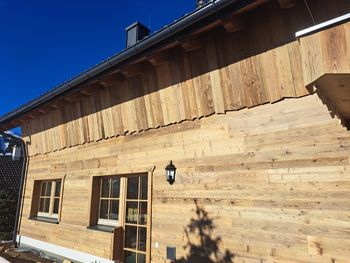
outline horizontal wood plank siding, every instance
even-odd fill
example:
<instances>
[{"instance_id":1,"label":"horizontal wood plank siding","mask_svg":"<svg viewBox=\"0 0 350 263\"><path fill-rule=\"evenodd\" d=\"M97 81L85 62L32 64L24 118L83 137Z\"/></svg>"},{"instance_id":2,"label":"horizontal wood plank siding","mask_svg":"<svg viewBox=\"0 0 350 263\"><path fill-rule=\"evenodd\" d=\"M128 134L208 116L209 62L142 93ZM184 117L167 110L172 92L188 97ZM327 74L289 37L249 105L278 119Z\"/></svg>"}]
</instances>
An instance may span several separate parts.
<instances>
[{"instance_id":1,"label":"horizontal wood plank siding","mask_svg":"<svg viewBox=\"0 0 350 263\"><path fill-rule=\"evenodd\" d=\"M234 262L258 262L262 260L269 262L346 262L350 257L348 247L350 171L350 134L338 121L330 116L327 108L316 95L295 99L287 99L281 102L209 117L132 135L104 140L47 154L31 157L24 199L24 208L20 234L103 257L110 258L112 234L88 230L91 180L92 176L121 174L144 171L154 167L152 238L152 262L165 262L166 246L176 246L178 258L188 255L183 248L187 241L184 229L195 216L196 203L206 211L215 225L212 236L221 238L220 251L228 250L235 255ZM64 186L61 220L59 226L28 220L33 183L37 179L48 179L66 175ZM171 187L165 180L164 169L171 159L178 169L175 183ZM190 236L195 243L197 235ZM154 247L155 241L160 244L159 248ZM323 252L319 252L316 247L321 247Z\"/></svg>"}]
</instances>

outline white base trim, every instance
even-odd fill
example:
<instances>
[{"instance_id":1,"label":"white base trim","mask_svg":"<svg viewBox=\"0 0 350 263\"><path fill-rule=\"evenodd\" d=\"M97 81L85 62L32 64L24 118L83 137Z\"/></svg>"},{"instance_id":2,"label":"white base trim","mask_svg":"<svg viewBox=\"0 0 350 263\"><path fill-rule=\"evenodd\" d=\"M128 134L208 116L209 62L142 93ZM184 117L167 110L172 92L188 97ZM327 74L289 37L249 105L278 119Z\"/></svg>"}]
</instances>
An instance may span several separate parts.
<instances>
[{"instance_id":1,"label":"white base trim","mask_svg":"<svg viewBox=\"0 0 350 263\"><path fill-rule=\"evenodd\" d=\"M115 262L108 259L103 258L75 250L67 248L57 245L41 241L24 236L17 236L17 242L21 243L19 244L29 246L33 248L51 253L60 256L65 257L65 258L84 263L115 263Z\"/></svg>"},{"instance_id":2,"label":"white base trim","mask_svg":"<svg viewBox=\"0 0 350 263\"><path fill-rule=\"evenodd\" d=\"M0 258L0 263L12 263L10 262L5 259L1 257Z\"/></svg>"},{"instance_id":3,"label":"white base trim","mask_svg":"<svg viewBox=\"0 0 350 263\"><path fill-rule=\"evenodd\" d=\"M324 22L308 28L299 31L295 33L296 38L302 37L303 36L314 32L321 29L340 22L350 19L350 13L343 15L338 17Z\"/></svg>"}]
</instances>

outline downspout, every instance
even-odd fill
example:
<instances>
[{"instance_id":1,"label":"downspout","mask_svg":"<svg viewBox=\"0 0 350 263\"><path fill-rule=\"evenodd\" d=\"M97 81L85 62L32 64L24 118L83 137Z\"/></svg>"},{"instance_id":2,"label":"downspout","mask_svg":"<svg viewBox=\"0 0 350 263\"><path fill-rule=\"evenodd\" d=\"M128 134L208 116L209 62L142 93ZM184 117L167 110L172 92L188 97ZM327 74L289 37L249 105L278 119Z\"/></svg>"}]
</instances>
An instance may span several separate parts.
<instances>
[{"instance_id":1,"label":"downspout","mask_svg":"<svg viewBox=\"0 0 350 263\"><path fill-rule=\"evenodd\" d=\"M4 132L0 130L0 136L1 134L4 138L8 137L14 140L20 144L22 150L22 154L21 159L22 157L23 161L21 172L20 187L19 185L18 196L16 212L14 228L13 234L13 238L12 240L16 247L17 247L17 236L20 218L20 214L22 203L22 198L24 182L26 173L27 161L27 153L25 143L23 139Z\"/></svg>"},{"instance_id":2,"label":"downspout","mask_svg":"<svg viewBox=\"0 0 350 263\"><path fill-rule=\"evenodd\" d=\"M28 158L27 157L26 145L23 139L21 138L20 137L20 142L22 150L23 156L23 161L21 173L21 178L19 190L18 195L17 207L15 221L14 232L13 237L13 241L16 247L17 247L17 235L19 231L19 226L21 210L23 204L22 201L23 197L24 183L26 175Z\"/></svg>"}]
</instances>

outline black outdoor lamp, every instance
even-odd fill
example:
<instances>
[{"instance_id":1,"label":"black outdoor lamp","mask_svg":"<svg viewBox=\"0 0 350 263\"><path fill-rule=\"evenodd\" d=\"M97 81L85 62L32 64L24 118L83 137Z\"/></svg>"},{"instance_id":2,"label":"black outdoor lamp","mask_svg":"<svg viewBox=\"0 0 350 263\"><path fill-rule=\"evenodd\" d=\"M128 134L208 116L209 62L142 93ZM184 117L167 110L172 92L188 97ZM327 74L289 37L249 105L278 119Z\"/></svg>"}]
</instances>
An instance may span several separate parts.
<instances>
[{"instance_id":1,"label":"black outdoor lamp","mask_svg":"<svg viewBox=\"0 0 350 263\"><path fill-rule=\"evenodd\" d=\"M171 160L170 162L171 163L167 165L165 169L166 171L166 180L172 185L175 181L176 168L173 164Z\"/></svg>"}]
</instances>

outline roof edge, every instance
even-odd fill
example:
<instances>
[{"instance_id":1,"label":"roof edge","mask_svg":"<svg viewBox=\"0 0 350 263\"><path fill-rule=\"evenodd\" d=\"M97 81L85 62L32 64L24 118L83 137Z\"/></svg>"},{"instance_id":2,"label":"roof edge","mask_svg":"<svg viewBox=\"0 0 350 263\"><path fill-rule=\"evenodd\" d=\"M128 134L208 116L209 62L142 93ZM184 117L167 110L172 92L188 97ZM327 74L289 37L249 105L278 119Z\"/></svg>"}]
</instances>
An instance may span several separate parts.
<instances>
[{"instance_id":1,"label":"roof edge","mask_svg":"<svg viewBox=\"0 0 350 263\"><path fill-rule=\"evenodd\" d=\"M113 56L103 61L95 66L65 82L31 101L15 109L0 117L0 126L5 124L18 117L43 104L67 91L72 89L78 85L91 78L96 76L112 67L122 63L146 50L155 46L163 41L188 28L192 25L199 22L220 11L232 4L240 2L243 4L248 4L256 1L254 0L213 0L200 8L195 10L187 15L163 28L152 35L137 43L133 46L120 52ZM242 6L238 6L237 10L241 7Z\"/></svg>"}]
</instances>

